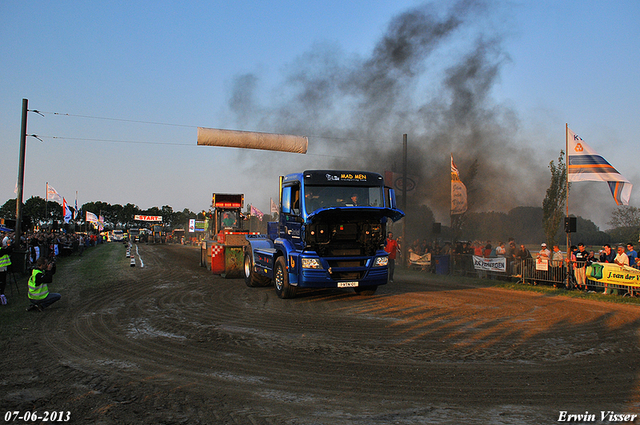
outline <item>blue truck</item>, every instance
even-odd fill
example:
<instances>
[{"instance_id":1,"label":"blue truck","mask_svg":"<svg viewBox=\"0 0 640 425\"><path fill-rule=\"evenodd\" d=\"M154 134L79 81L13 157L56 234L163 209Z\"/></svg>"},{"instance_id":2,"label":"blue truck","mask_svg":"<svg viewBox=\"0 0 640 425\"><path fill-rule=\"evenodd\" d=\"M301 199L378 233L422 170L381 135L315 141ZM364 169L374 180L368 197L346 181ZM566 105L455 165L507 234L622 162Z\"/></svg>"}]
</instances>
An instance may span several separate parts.
<instances>
[{"instance_id":1,"label":"blue truck","mask_svg":"<svg viewBox=\"0 0 640 425\"><path fill-rule=\"evenodd\" d=\"M377 173L357 171L311 170L280 177L280 203L278 221L267 223L267 235L246 235L248 243L244 251L244 276L246 284L251 287L273 285L279 298L291 298L295 296L298 288L353 288L358 294L373 295L379 285L387 284L388 278L388 255L384 249L387 222L400 220L405 214L397 208L393 189L385 186L383 177Z\"/></svg>"}]
</instances>

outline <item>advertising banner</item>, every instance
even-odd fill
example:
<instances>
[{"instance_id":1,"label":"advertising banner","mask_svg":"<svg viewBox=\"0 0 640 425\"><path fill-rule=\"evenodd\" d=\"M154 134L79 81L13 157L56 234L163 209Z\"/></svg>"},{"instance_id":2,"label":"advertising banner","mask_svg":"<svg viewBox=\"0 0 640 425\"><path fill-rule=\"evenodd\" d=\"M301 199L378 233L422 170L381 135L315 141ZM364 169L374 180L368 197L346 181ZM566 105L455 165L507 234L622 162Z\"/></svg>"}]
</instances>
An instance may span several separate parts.
<instances>
[{"instance_id":1,"label":"advertising banner","mask_svg":"<svg viewBox=\"0 0 640 425\"><path fill-rule=\"evenodd\" d=\"M155 216L139 215L135 215L134 218L134 220L141 221L160 222L162 222L162 216Z\"/></svg>"},{"instance_id":2,"label":"advertising banner","mask_svg":"<svg viewBox=\"0 0 640 425\"><path fill-rule=\"evenodd\" d=\"M627 266L621 266L614 263L594 263L586 267L586 275L588 279L598 282L629 286L640 287L640 270Z\"/></svg>"},{"instance_id":3,"label":"advertising banner","mask_svg":"<svg viewBox=\"0 0 640 425\"><path fill-rule=\"evenodd\" d=\"M479 270L498 272L506 272L506 258L502 257L494 258L486 258L477 256L473 256L474 269Z\"/></svg>"},{"instance_id":4,"label":"advertising banner","mask_svg":"<svg viewBox=\"0 0 640 425\"><path fill-rule=\"evenodd\" d=\"M540 258L536 259L536 270L541 271L548 271L549 269L549 260Z\"/></svg>"}]
</instances>

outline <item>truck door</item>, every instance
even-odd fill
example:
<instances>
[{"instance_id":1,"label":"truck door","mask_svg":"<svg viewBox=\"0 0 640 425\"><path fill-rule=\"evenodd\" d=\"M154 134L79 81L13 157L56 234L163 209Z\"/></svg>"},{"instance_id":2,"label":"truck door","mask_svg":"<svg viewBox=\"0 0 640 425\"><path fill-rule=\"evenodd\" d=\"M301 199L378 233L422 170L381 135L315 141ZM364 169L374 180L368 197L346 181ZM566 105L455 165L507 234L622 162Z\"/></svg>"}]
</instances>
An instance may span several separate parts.
<instances>
[{"instance_id":1,"label":"truck door","mask_svg":"<svg viewBox=\"0 0 640 425\"><path fill-rule=\"evenodd\" d=\"M300 183L296 183L289 185L283 187L282 200L282 210L281 223L279 237L290 240L298 249L302 249L302 229L303 219L301 214L300 189Z\"/></svg>"}]
</instances>

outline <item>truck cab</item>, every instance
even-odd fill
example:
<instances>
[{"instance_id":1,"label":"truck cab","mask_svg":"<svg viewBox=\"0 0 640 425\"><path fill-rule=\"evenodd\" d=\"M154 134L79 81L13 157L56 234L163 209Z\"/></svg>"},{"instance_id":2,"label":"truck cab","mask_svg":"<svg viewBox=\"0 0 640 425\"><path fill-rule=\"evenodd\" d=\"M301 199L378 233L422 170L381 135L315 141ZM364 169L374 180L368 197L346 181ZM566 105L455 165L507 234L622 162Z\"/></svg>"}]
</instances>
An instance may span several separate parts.
<instances>
[{"instance_id":1,"label":"truck cab","mask_svg":"<svg viewBox=\"0 0 640 425\"><path fill-rule=\"evenodd\" d=\"M260 286L273 282L279 297L288 298L295 296L297 288L353 288L357 293L373 294L379 285L387 284L388 272L388 254L383 250L386 239L386 225L388 220L397 221L405 215L397 208L393 190L384 186L383 177L376 173L366 172L323 170L309 170L281 178L279 220L268 224L268 235L248 235L249 245L245 251L245 280L249 286Z\"/></svg>"}]
</instances>

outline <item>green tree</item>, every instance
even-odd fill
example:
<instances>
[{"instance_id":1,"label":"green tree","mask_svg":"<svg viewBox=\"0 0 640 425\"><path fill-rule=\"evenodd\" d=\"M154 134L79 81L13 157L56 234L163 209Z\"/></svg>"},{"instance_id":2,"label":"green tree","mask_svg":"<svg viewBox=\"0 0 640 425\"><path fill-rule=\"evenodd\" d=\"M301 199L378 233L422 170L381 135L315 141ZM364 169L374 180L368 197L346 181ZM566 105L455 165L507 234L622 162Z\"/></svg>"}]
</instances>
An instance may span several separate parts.
<instances>
[{"instance_id":1,"label":"green tree","mask_svg":"<svg viewBox=\"0 0 640 425\"><path fill-rule=\"evenodd\" d=\"M640 227L640 208L629 206L620 206L613 211L609 222L608 223L612 228L606 232L610 235L614 242L625 243L638 240Z\"/></svg>"},{"instance_id":2,"label":"green tree","mask_svg":"<svg viewBox=\"0 0 640 425\"><path fill-rule=\"evenodd\" d=\"M163 219L163 224L166 226L172 227L173 226L173 222L175 218L175 214L172 207L167 205L161 207L161 215Z\"/></svg>"},{"instance_id":3,"label":"green tree","mask_svg":"<svg viewBox=\"0 0 640 425\"><path fill-rule=\"evenodd\" d=\"M0 207L0 217L7 219L15 219L16 209L16 198L14 198L6 201L2 207Z\"/></svg>"},{"instance_id":4,"label":"green tree","mask_svg":"<svg viewBox=\"0 0 640 425\"><path fill-rule=\"evenodd\" d=\"M22 212L23 216L27 216L31 217L32 223L36 225L47 223L49 218L46 211L48 208L48 203L44 199L37 196L33 197L27 199L24 204Z\"/></svg>"},{"instance_id":5,"label":"green tree","mask_svg":"<svg viewBox=\"0 0 640 425\"><path fill-rule=\"evenodd\" d=\"M132 227L134 224L134 216L138 214L140 210L135 204L128 203L123 206L121 219L124 226L128 228Z\"/></svg>"},{"instance_id":6,"label":"green tree","mask_svg":"<svg viewBox=\"0 0 640 425\"><path fill-rule=\"evenodd\" d=\"M613 211L611 217L610 221L608 223L612 228L623 227L640 227L640 208L635 207L631 206L620 206Z\"/></svg>"},{"instance_id":7,"label":"green tree","mask_svg":"<svg viewBox=\"0 0 640 425\"><path fill-rule=\"evenodd\" d=\"M556 242L557 235L564 213L568 191L567 182L567 169L564 160L565 151L561 150L559 156L557 166L552 159L549 165L551 176L550 186L547 190L545 198L543 202L543 225L547 246L553 246Z\"/></svg>"}]
</instances>

